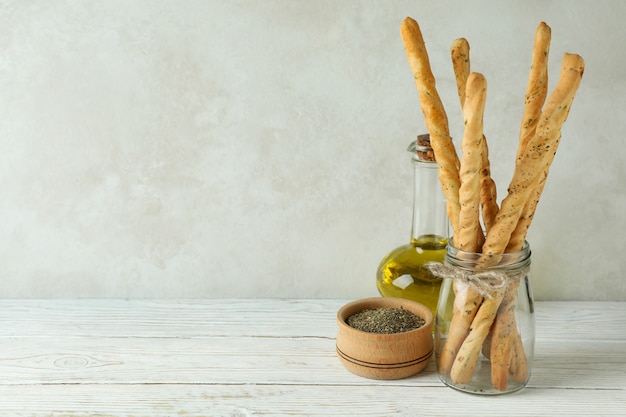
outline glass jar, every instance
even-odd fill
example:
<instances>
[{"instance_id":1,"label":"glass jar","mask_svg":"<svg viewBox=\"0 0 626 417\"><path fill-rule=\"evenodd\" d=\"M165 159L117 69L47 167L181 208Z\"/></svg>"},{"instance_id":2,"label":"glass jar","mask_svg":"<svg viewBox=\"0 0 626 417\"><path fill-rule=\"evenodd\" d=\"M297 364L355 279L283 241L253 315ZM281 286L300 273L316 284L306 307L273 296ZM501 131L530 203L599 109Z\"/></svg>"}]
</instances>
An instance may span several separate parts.
<instances>
[{"instance_id":1,"label":"glass jar","mask_svg":"<svg viewBox=\"0 0 626 417\"><path fill-rule=\"evenodd\" d=\"M535 332L534 303L530 282L531 251L527 241L520 251L498 255L465 252L456 248L452 238L449 242L444 264L430 264L434 273L444 278L439 299L435 325L435 352L439 377L444 384L461 391L479 394L502 394L516 391L527 385L534 356Z\"/></svg>"},{"instance_id":2,"label":"glass jar","mask_svg":"<svg viewBox=\"0 0 626 417\"><path fill-rule=\"evenodd\" d=\"M435 160L433 151L430 145L430 134L423 134L410 144L408 150L411 154L414 171L414 191L411 239L407 244L397 247L386 254L378 265L376 276L376 282L379 293L383 296L409 299L427 305L435 316L442 278L433 275L425 265L429 262L443 262L449 235L449 222L446 210L446 202L439 180L439 168Z\"/></svg>"}]
</instances>

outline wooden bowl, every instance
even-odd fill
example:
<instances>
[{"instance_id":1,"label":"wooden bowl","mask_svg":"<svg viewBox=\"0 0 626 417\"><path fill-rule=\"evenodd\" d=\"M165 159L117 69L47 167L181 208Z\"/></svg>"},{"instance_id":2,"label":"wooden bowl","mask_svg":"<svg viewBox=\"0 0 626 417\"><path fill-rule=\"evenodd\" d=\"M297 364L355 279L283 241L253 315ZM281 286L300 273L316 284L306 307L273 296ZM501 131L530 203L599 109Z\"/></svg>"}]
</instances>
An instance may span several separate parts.
<instances>
[{"instance_id":1,"label":"wooden bowl","mask_svg":"<svg viewBox=\"0 0 626 417\"><path fill-rule=\"evenodd\" d=\"M433 315L429 308L422 304L405 299L388 297L376 297L353 301L343 306L337 313L338 331L336 342L337 353L343 365L354 374L371 379L388 380L405 378L417 374L425 368L433 354L433 339L432 335ZM402 308L412 312L425 320L424 325L414 330L400 333L386 334L370 333L353 328L347 324L347 318L354 314L367 309L374 309L383 307Z\"/></svg>"}]
</instances>

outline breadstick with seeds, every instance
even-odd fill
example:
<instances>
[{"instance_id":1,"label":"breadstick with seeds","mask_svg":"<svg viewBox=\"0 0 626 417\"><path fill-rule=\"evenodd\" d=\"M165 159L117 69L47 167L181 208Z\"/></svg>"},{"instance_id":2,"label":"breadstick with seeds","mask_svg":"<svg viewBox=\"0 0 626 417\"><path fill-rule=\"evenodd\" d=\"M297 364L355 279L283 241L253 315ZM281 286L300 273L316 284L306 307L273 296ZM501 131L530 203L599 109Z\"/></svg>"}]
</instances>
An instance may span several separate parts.
<instances>
[{"instance_id":1,"label":"breadstick with seeds","mask_svg":"<svg viewBox=\"0 0 626 417\"><path fill-rule=\"evenodd\" d=\"M482 165L480 189L480 205L482 209L482 217L486 233L491 228L498 210L496 186L495 183L491 177L490 164L488 156L488 148L486 139L483 134L482 147ZM466 93L465 89L470 70L470 47L468 41L464 38L459 38L452 42L450 49L452 62L457 86L457 89L462 109L465 103ZM484 234L481 229L477 238L481 247L484 239Z\"/></svg>"},{"instance_id":2,"label":"breadstick with seeds","mask_svg":"<svg viewBox=\"0 0 626 417\"><path fill-rule=\"evenodd\" d=\"M516 163L519 162L525 151L527 143L535 135L536 129L547 94L548 88L548 62L551 37L551 29L545 22L541 22L536 29L531 66L525 97L524 113L522 119ZM526 361L525 354L523 348L515 353L515 361L512 360L513 352L513 340L520 342L514 316L514 309L517 297L516 293L519 283L510 285L504 298L500 310L493 327L492 342L490 353L492 384L496 389L503 390L507 387L511 363L515 368L514 372L526 374L527 370L522 369ZM523 242L510 241L504 252L512 252L521 250ZM540 195L545 181L545 175L532 193ZM523 210L521 219L529 209L531 202L527 202ZM534 200L531 196L530 201Z\"/></svg>"},{"instance_id":3,"label":"breadstick with seeds","mask_svg":"<svg viewBox=\"0 0 626 417\"><path fill-rule=\"evenodd\" d=\"M458 229L460 208L458 192L460 187L459 170L460 162L450 135L447 116L436 88L436 82L431 70L428 56L420 28L418 24L414 19L407 17L401 24L401 34L409 64L413 74L418 92L421 106L425 119L427 129L430 133L431 145L434 151L436 160L439 166L439 176L446 202L448 216L455 235Z\"/></svg>"},{"instance_id":4,"label":"breadstick with seeds","mask_svg":"<svg viewBox=\"0 0 626 417\"><path fill-rule=\"evenodd\" d=\"M450 377L455 384L465 384L470 381L474 372L481 349L491 327L504 294L504 288L493 292L491 298L485 298L472 323L469 333L458 352L455 359L450 372Z\"/></svg>"},{"instance_id":5,"label":"breadstick with seeds","mask_svg":"<svg viewBox=\"0 0 626 417\"><path fill-rule=\"evenodd\" d=\"M454 330L454 334L446 340L439 363L440 371L448 373L455 355L466 337L472 319L481 303L482 298L477 291L467 288L463 296L466 302L462 309L455 309L450 330ZM482 217L486 233L491 228L498 210L496 187L495 183L491 177L487 142L484 133L481 143L482 166L480 184L480 204ZM468 41L462 37L452 43L450 48L451 58L457 86L457 90L462 110L466 99L466 86L470 71L470 47ZM476 245L480 248L484 242L484 233L480 226L477 230ZM483 347L488 356L490 352L490 331ZM456 290L456 296L461 297L460 293Z\"/></svg>"},{"instance_id":6,"label":"breadstick with seeds","mask_svg":"<svg viewBox=\"0 0 626 417\"><path fill-rule=\"evenodd\" d=\"M509 370L511 379L516 382L524 382L528 377L528 367L527 360L521 338L520 333L514 333L511 339L512 350L511 363Z\"/></svg>"},{"instance_id":7,"label":"breadstick with seeds","mask_svg":"<svg viewBox=\"0 0 626 417\"><path fill-rule=\"evenodd\" d=\"M534 136L541 112L547 96L548 88L548 62L551 37L551 29L546 23L542 22L537 26L534 43L531 66L525 97L524 111L520 131L520 135L516 161L519 161L525 151L526 145L530 139Z\"/></svg>"},{"instance_id":8,"label":"breadstick with seeds","mask_svg":"<svg viewBox=\"0 0 626 417\"><path fill-rule=\"evenodd\" d=\"M509 368L511 363L512 349L511 339L513 332L517 333L515 322L515 309L517 298L517 290L519 286L519 282L509 285L506 290L505 294L500 306L492 328L491 341L491 345L489 357L491 362L491 379L493 387L499 390L505 390L508 384Z\"/></svg>"},{"instance_id":9,"label":"breadstick with seeds","mask_svg":"<svg viewBox=\"0 0 626 417\"><path fill-rule=\"evenodd\" d=\"M521 250L531 220L546 179L550 165L557 150L561 135L561 129L566 120L584 71L584 61L579 55L565 54L558 84L549 98L538 125L535 136L528 142L526 150L517 164L513 180L509 189L509 194L503 203L503 211L507 206L507 199L517 190L528 199L521 206L521 213L504 250L508 252ZM506 308L494 327L494 332L491 351L492 373L492 383L498 389L505 389L511 361L509 348L513 338L518 338L513 311L507 311ZM516 351L517 367L513 371L517 378L526 374L524 351ZM510 304L514 307L517 284L511 285L503 303L506 306ZM494 248L492 253L500 253L502 246ZM483 252L487 253L487 247L490 236L483 247ZM543 164L535 164L536 159Z\"/></svg>"},{"instance_id":10,"label":"breadstick with seeds","mask_svg":"<svg viewBox=\"0 0 626 417\"><path fill-rule=\"evenodd\" d=\"M531 191L527 192L529 197L522 208L517 222L505 247L512 251L519 250L523 245L545 183L552 160L557 150L561 137L561 129L566 121L585 69L585 61L579 55L566 53L563 57L563 61L558 84L551 94L541 115L535 136L528 143L527 148L519 162L520 180L516 183L511 184L511 192L527 184ZM545 160L543 164L536 164L534 158ZM536 171L528 171L532 168Z\"/></svg>"},{"instance_id":11,"label":"breadstick with seeds","mask_svg":"<svg viewBox=\"0 0 626 417\"><path fill-rule=\"evenodd\" d=\"M480 197L483 223L485 227L485 233L488 233L495 221L496 216L499 210L497 199L496 185L491 176L487 142L484 139L483 144L483 152L482 150L483 163L480 192Z\"/></svg>"},{"instance_id":12,"label":"breadstick with seeds","mask_svg":"<svg viewBox=\"0 0 626 417\"><path fill-rule=\"evenodd\" d=\"M520 161L525 151L527 143L535 134L541 111L547 95L548 85L548 62L551 37L551 28L542 21L538 26L536 31L533 51L531 68L525 98L524 112L520 129L520 139L517 154L516 164ZM532 217L529 213L534 212L533 201L537 201L543 190L547 173L535 187L534 196L525 207L517 227L519 231L512 233L518 238L508 244L506 252L519 251L524 241L519 242L519 236L524 235L521 231L529 226Z\"/></svg>"},{"instance_id":13,"label":"breadstick with seeds","mask_svg":"<svg viewBox=\"0 0 626 417\"><path fill-rule=\"evenodd\" d=\"M482 260L490 263L487 258L503 253L512 239L520 239L525 236L530 222L525 226L517 227L525 206L532 196L534 208L528 213L527 219L531 220L539 197L532 194L542 177L546 175L557 151L560 140L560 131L567 117L576 92L579 86L584 70L584 60L579 55L566 53L563 58L562 68L557 86L551 94L541 115L535 134L528 143L524 153L516 166L507 197L503 201L495 222L483 246L483 255ZM514 230L516 235L512 236Z\"/></svg>"},{"instance_id":14,"label":"breadstick with seeds","mask_svg":"<svg viewBox=\"0 0 626 417\"><path fill-rule=\"evenodd\" d=\"M448 374L456 357L458 350L467 336L473 319L482 302L482 296L467 284L456 281L453 283L455 294L455 302L453 310L453 315L450 326L448 336L438 357L438 363L439 371L443 374ZM467 81L470 74L469 44L466 39L460 38L453 42L450 49L460 103L463 110L466 99L466 91ZM476 238L480 246L482 243L480 238L484 239L483 232L478 227ZM482 137L482 144L486 140Z\"/></svg>"},{"instance_id":15,"label":"breadstick with seeds","mask_svg":"<svg viewBox=\"0 0 626 417\"><path fill-rule=\"evenodd\" d=\"M468 41L464 38L460 38L453 41L450 48L451 56L456 82L458 95L461 103L461 109L464 106L466 94L466 83L470 73L470 49Z\"/></svg>"},{"instance_id":16,"label":"breadstick with seeds","mask_svg":"<svg viewBox=\"0 0 626 417\"><path fill-rule=\"evenodd\" d=\"M453 315L446 340L441 351L438 356L438 366L440 374L448 374L450 371L459 350L469 332L471 324L483 300L479 293L466 282L456 280L453 282L455 293L455 297L453 311Z\"/></svg>"},{"instance_id":17,"label":"breadstick with seeds","mask_svg":"<svg viewBox=\"0 0 626 417\"><path fill-rule=\"evenodd\" d=\"M462 143L463 153L463 158L461 162L461 184L459 198L461 209L459 220L459 232L454 238L456 247L463 250L473 252L480 248L481 242L476 239L483 235L479 220L480 174L482 162L480 143L483 139L482 128L482 122L486 97L486 81L483 75L478 73L471 73L467 79L466 86L466 91L463 109L465 124L465 130ZM478 292L468 286L455 282L455 306L449 334L440 355L439 366L442 373L447 373L450 369L455 358L458 350L467 335L469 327L480 304L482 299Z\"/></svg>"},{"instance_id":18,"label":"breadstick with seeds","mask_svg":"<svg viewBox=\"0 0 626 417\"><path fill-rule=\"evenodd\" d=\"M515 252L521 250L526 239L527 232L529 228L541 195L547 179L548 170L547 169L539 179L537 184L536 184L529 200L523 208L521 215L504 252Z\"/></svg>"},{"instance_id":19,"label":"breadstick with seeds","mask_svg":"<svg viewBox=\"0 0 626 417\"><path fill-rule=\"evenodd\" d=\"M468 252L477 252L480 248L481 242L476 239L483 234L480 222L480 188L482 163L483 119L486 97L487 84L484 75L477 73L471 73L467 79L465 99L463 110L465 128L462 143L462 149L463 153L460 172L461 184L459 192L460 211L458 233L454 237L455 247Z\"/></svg>"}]
</instances>

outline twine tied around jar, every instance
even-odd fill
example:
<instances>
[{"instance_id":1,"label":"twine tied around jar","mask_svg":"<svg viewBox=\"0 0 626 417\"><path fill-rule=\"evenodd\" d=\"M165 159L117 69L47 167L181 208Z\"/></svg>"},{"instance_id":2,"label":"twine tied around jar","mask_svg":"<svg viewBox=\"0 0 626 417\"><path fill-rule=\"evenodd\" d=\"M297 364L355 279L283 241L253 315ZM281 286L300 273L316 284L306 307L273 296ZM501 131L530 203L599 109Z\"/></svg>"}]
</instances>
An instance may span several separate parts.
<instances>
[{"instance_id":1,"label":"twine tied around jar","mask_svg":"<svg viewBox=\"0 0 626 417\"><path fill-rule=\"evenodd\" d=\"M494 293L507 287L510 283L517 282L529 273L530 268L526 267L518 271L512 271L492 269L482 270L480 272L467 270L462 268L437 262L429 262L424 266L428 269L435 275L442 278L451 278L472 285L482 297L488 298L492 298Z\"/></svg>"}]
</instances>

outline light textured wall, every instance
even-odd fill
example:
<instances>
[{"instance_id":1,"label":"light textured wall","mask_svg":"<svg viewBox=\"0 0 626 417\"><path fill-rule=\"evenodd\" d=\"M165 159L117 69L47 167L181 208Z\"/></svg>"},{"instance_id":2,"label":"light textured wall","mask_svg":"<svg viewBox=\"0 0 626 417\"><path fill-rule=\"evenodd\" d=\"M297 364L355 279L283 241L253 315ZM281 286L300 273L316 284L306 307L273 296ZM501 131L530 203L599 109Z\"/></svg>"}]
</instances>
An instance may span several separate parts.
<instances>
[{"instance_id":1,"label":"light textured wall","mask_svg":"<svg viewBox=\"0 0 626 417\"><path fill-rule=\"evenodd\" d=\"M425 127L398 29L403 18L410 15L420 22L455 139L462 137L462 122L447 48L455 38L465 36L471 44L473 70L484 73L489 83L485 123L494 174L502 198L511 176L535 28L542 19L552 27L550 87L555 85L563 52L577 52L586 59L587 67L529 236L533 250L534 291L537 299L583 299L626 300L625 187L626 54L622 53L626 1L410 1L34 0L1 0L0 9L0 297L357 297L375 295L374 270L386 251L409 240L413 175L405 145Z\"/></svg>"}]
</instances>

